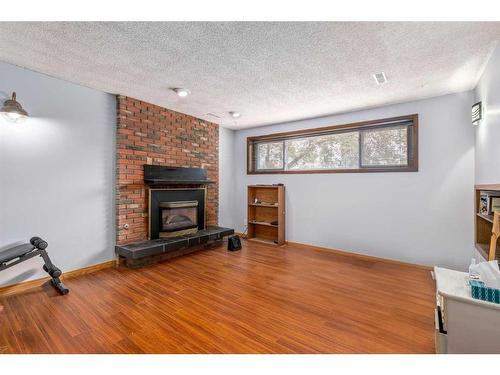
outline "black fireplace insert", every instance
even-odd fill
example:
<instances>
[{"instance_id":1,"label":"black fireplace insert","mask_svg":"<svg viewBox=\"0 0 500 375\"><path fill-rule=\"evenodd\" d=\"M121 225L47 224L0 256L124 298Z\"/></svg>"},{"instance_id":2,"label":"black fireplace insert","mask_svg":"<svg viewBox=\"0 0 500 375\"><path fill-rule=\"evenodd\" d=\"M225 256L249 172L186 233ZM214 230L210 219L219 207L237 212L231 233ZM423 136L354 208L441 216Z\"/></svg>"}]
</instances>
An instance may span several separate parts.
<instances>
[{"instance_id":1,"label":"black fireplace insert","mask_svg":"<svg viewBox=\"0 0 500 375\"><path fill-rule=\"evenodd\" d=\"M205 203L206 189L202 188L187 188L183 189L150 189L149 212L149 239L167 238L196 233L199 230L205 229Z\"/></svg>"}]
</instances>

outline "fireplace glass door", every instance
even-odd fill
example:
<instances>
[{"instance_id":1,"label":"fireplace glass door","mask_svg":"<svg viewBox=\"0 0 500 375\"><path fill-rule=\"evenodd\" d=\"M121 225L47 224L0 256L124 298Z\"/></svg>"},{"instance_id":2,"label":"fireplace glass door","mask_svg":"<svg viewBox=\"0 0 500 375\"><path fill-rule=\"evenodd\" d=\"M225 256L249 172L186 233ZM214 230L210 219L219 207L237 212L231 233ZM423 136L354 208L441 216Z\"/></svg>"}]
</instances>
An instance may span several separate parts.
<instances>
[{"instance_id":1,"label":"fireplace glass door","mask_svg":"<svg viewBox=\"0 0 500 375\"><path fill-rule=\"evenodd\" d=\"M198 201L176 201L174 202L160 202L159 206L160 212L159 219L160 217L160 230L159 237L163 238L196 233L198 229L198 219L197 215L198 211Z\"/></svg>"}]
</instances>

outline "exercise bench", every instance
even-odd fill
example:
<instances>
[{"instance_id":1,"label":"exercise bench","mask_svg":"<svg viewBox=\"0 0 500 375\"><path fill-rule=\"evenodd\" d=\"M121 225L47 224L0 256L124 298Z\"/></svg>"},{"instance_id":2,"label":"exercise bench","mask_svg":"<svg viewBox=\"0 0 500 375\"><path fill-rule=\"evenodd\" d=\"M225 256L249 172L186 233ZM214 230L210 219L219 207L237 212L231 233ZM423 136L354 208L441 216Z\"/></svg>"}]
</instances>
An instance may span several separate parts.
<instances>
[{"instance_id":1,"label":"exercise bench","mask_svg":"<svg viewBox=\"0 0 500 375\"><path fill-rule=\"evenodd\" d=\"M44 262L43 269L50 275L52 284L59 293L63 295L68 293L69 289L65 287L60 278L62 271L53 264L50 259L46 250L48 243L39 237L32 237L29 243L22 244L7 248L1 251L0 252L0 271L2 271L36 256L41 256Z\"/></svg>"}]
</instances>

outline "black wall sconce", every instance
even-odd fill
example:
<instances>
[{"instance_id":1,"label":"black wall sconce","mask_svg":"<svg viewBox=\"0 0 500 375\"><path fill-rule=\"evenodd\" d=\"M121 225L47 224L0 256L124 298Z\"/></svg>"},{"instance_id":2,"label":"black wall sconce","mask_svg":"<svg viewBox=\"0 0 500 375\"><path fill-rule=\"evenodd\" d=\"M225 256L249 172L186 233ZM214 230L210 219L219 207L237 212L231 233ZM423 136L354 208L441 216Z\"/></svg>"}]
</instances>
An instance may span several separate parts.
<instances>
[{"instance_id":1,"label":"black wall sconce","mask_svg":"<svg viewBox=\"0 0 500 375\"><path fill-rule=\"evenodd\" d=\"M479 125L480 122L482 118L482 113L483 111L482 106L482 102L477 102L472 106L472 110L471 115L472 113L472 124L475 125Z\"/></svg>"},{"instance_id":2,"label":"black wall sconce","mask_svg":"<svg viewBox=\"0 0 500 375\"><path fill-rule=\"evenodd\" d=\"M16 99L16 94L14 91L12 94L12 98L5 101L2 108L1 108L0 112L4 118L11 122L18 123L24 121L28 116L28 112L23 109L21 105Z\"/></svg>"}]
</instances>

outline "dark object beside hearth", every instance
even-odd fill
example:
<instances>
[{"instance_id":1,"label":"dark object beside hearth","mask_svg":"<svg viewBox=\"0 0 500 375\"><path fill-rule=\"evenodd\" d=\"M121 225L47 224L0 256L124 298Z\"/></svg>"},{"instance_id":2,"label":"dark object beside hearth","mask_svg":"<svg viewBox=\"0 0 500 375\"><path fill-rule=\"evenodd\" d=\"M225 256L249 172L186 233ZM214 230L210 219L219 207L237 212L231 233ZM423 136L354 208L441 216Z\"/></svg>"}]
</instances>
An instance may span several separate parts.
<instances>
[{"instance_id":1,"label":"dark object beside hearth","mask_svg":"<svg viewBox=\"0 0 500 375\"><path fill-rule=\"evenodd\" d=\"M241 245L241 240L239 236L233 236L228 238L228 250L230 251L234 251L241 250L242 246Z\"/></svg>"},{"instance_id":2,"label":"dark object beside hearth","mask_svg":"<svg viewBox=\"0 0 500 375\"><path fill-rule=\"evenodd\" d=\"M115 251L122 259L127 267L136 267L152 263L177 256L191 253L195 250L221 241L225 236L229 236L235 234L233 229L215 226L211 226L206 229L198 231L192 234L168 238L164 238L144 241L123 245L115 245Z\"/></svg>"},{"instance_id":3,"label":"dark object beside hearth","mask_svg":"<svg viewBox=\"0 0 500 375\"><path fill-rule=\"evenodd\" d=\"M144 181L151 184L211 184L213 181L208 180L207 170L202 168L167 167L163 166L151 165L146 164L144 167Z\"/></svg>"},{"instance_id":4,"label":"dark object beside hearth","mask_svg":"<svg viewBox=\"0 0 500 375\"><path fill-rule=\"evenodd\" d=\"M48 243L39 237L32 237L29 243L22 244L10 247L0 252L0 272L22 262L37 256L41 256L44 262L43 268L51 277L52 284L60 294L64 295L68 293L69 289L64 286L59 278L62 274L61 270L54 265L51 261L46 250Z\"/></svg>"}]
</instances>

